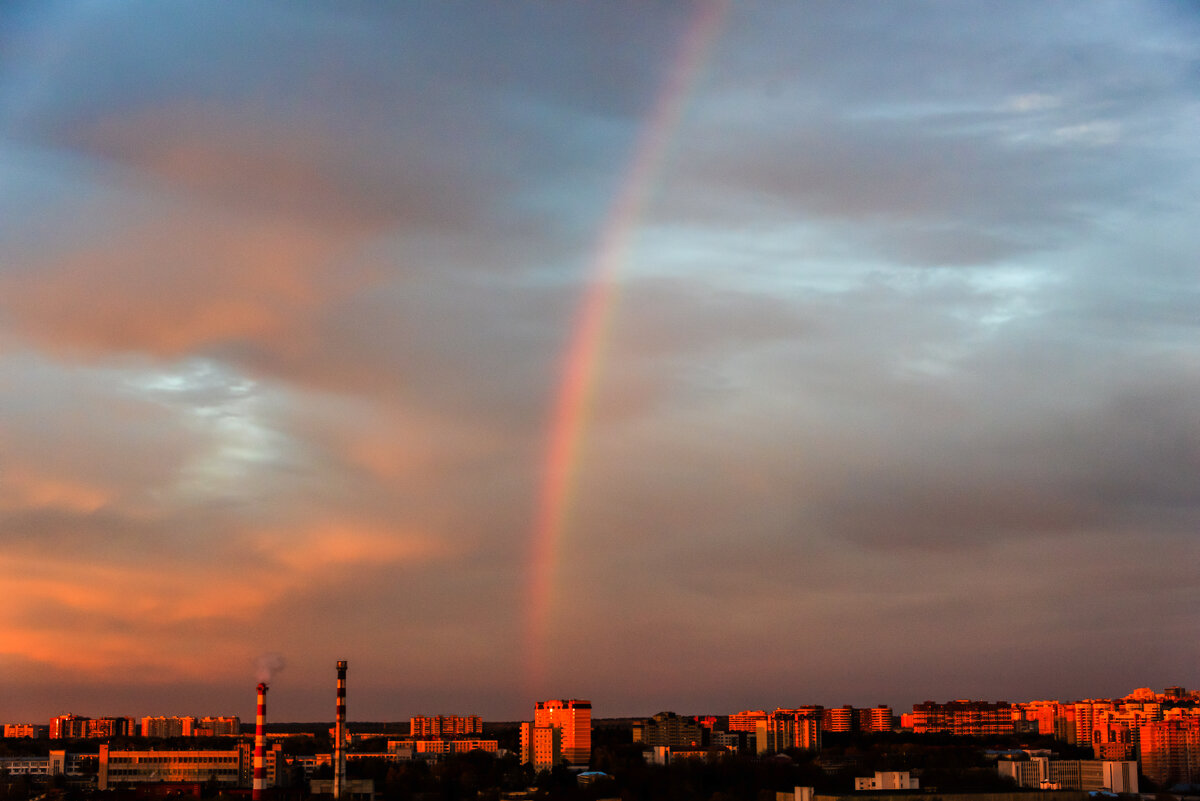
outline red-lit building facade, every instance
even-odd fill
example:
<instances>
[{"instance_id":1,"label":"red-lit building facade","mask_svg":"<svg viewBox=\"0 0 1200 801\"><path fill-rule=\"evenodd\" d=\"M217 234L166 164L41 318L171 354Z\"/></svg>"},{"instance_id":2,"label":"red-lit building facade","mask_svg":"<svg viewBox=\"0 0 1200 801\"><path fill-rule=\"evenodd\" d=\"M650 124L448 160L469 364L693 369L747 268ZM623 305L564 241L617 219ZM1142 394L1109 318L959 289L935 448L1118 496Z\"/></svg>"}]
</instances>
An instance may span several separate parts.
<instances>
[{"instance_id":1,"label":"red-lit building facade","mask_svg":"<svg viewBox=\"0 0 1200 801\"><path fill-rule=\"evenodd\" d=\"M415 716L410 719L410 736L416 738L430 737L435 738L475 737L482 735L482 723L479 716L438 715L436 716Z\"/></svg>"},{"instance_id":2,"label":"red-lit building facade","mask_svg":"<svg viewBox=\"0 0 1200 801\"><path fill-rule=\"evenodd\" d=\"M821 747L821 739L823 711L822 706L807 706L794 709L777 709L756 725L756 749L759 754L795 749L819 751Z\"/></svg>"},{"instance_id":3,"label":"red-lit building facade","mask_svg":"<svg viewBox=\"0 0 1200 801\"><path fill-rule=\"evenodd\" d=\"M944 732L960 736L988 736L1012 734L1014 730L1012 705L1007 702L989 702L965 700L956 700L942 704L930 701L914 705L911 720L914 733Z\"/></svg>"},{"instance_id":4,"label":"red-lit building facade","mask_svg":"<svg viewBox=\"0 0 1200 801\"><path fill-rule=\"evenodd\" d=\"M591 701L577 699L536 701L534 720L521 725L521 739L522 761L533 765L537 768L548 768L563 760L574 766L586 766L591 760Z\"/></svg>"}]
</instances>

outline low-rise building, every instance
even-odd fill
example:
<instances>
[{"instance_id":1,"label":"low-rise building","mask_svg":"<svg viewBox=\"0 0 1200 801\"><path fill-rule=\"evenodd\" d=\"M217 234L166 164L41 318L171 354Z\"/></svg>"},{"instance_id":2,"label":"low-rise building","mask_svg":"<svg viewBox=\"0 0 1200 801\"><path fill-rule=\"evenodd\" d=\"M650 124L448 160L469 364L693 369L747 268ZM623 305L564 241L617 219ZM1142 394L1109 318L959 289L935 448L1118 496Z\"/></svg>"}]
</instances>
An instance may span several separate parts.
<instances>
[{"instance_id":1,"label":"low-rise building","mask_svg":"<svg viewBox=\"0 0 1200 801\"><path fill-rule=\"evenodd\" d=\"M97 766L97 788L101 790L124 784L140 784L154 782L213 782L225 786L249 786L253 775L253 748L247 743L236 748L217 750L111 750L108 744L101 744ZM276 744L264 754L268 786L276 786L283 775L284 759L280 744Z\"/></svg>"},{"instance_id":2,"label":"low-rise building","mask_svg":"<svg viewBox=\"0 0 1200 801\"><path fill-rule=\"evenodd\" d=\"M1138 793L1138 767L1136 762L1131 760L1114 761L1106 760L1057 760L1044 755L1035 755L1027 759L997 761L998 774L1011 779L1020 787L1044 790L1080 790L1088 792L1106 790L1116 793Z\"/></svg>"},{"instance_id":3,"label":"low-rise building","mask_svg":"<svg viewBox=\"0 0 1200 801\"><path fill-rule=\"evenodd\" d=\"M862 791L914 790L919 789L919 780L911 776L909 771L876 771L872 777L855 777L855 791Z\"/></svg>"}]
</instances>

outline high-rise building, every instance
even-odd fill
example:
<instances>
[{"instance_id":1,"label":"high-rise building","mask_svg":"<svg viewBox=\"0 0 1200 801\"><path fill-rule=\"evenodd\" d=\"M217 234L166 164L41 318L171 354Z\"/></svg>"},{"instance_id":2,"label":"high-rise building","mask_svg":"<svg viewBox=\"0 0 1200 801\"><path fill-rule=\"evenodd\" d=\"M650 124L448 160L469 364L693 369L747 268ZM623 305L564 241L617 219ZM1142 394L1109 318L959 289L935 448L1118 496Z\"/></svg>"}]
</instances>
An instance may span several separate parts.
<instances>
[{"instance_id":1,"label":"high-rise building","mask_svg":"<svg viewBox=\"0 0 1200 801\"><path fill-rule=\"evenodd\" d=\"M123 717L105 717L88 721L88 737L102 739L127 736L136 732L136 724L132 719Z\"/></svg>"},{"instance_id":2,"label":"high-rise building","mask_svg":"<svg viewBox=\"0 0 1200 801\"><path fill-rule=\"evenodd\" d=\"M705 745L707 730L693 719L682 717L672 712L661 712L648 719L633 723L633 742L651 746L661 746L673 748L688 747L699 747Z\"/></svg>"},{"instance_id":3,"label":"high-rise building","mask_svg":"<svg viewBox=\"0 0 1200 801\"><path fill-rule=\"evenodd\" d=\"M1140 745L1143 775L1161 786L1168 786L1178 783L1191 783L1200 781L1200 718L1190 717L1179 717L1147 724L1140 728Z\"/></svg>"},{"instance_id":4,"label":"high-rise building","mask_svg":"<svg viewBox=\"0 0 1200 801\"><path fill-rule=\"evenodd\" d=\"M438 715L436 716L415 716L410 718L410 736L415 738L422 737L446 738L463 737L470 737L482 734L482 725L481 718L477 715L466 716L450 715Z\"/></svg>"},{"instance_id":5,"label":"high-rise building","mask_svg":"<svg viewBox=\"0 0 1200 801\"><path fill-rule=\"evenodd\" d=\"M857 730L858 718L856 711L852 706L845 705L837 708L828 708L823 711L822 727L823 731L834 733L849 733Z\"/></svg>"},{"instance_id":6,"label":"high-rise building","mask_svg":"<svg viewBox=\"0 0 1200 801\"><path fill-rule=\"evenodd\" d=\"M206 716L199 719L194 730L195 736L211 736L215 737L230 736L238 736L241 732L241 722L239 716Z\"/></svg>"},{"instance_id":7,"label":"high-rise building","mask_svg":"<svg viewBox=\"0 0 1200 801\"><path fill-rule=\"evenodd\" d=\"M522 722L520 729L521 760L523 764L531 764L535 770L549 769L562 762L562 728L548 725L538 726L531 722Z\"/></svg>"},{"instance_id":8,"label":"high-rise building","mask_svg":"<svg viewBox=\"0 0 1200 801\"><path fill-rule=\"evenodd\" d=\"M756 730L758 722L766 720L767 714L764 710L749 710L741 712L730 714L728 721L727 730L731 732L740 731L754 733Z\"/></svg>"},{"instance_id":9,"label":"high-rise building","mask_svg":"<svg viewBox=\"0 0 1200 801\"><path fill-rule=\"evenodd\" d=\"M882 705L872 708L858 708L848 705L840 707L823 709L822 730L826 732L837 733L861 732L870 733L890 732L894 729L892 708Z\"/></svg>"},{"instance_id":10,"label":"high-rise building","mask_svg":"<svg viewBox=\"0 0 1200 801\"><path fill-rule=\"evenodd\" d=\"M89 718L72 714L64 714L51 719L49 723L49 739L70 739L87 737Z\"/></svg>"},{"instance_id":11,"label":"high-rise building","mask_svg":"<svg viewBox=\"0 0 1200 801\"><path fill-rule=\"evenodd\" d=\"M989 736L1010 734L1014 732L1011 705L1006 702L993 703L967 700L956 700L942 704L931 701L913 705L912 726L914 733L946 732L960 736Z\"/></svg>"},{"instance_id":12,"label":"high-rise building","mask_svg":"<svg viewBox=\"0 0 1200 801\"><path fill-rule=\"evenodd\" d=\"M148 716L141 719L141 736L155 738L188 737L193 736L197 718L189 716Z\"/></svg>"},{"instance_id":13,"label":"high-rise building","mask_svg":"<svg viewBox=\"0 0 1200 801\"><path fill-rule=\"evenodd\" d=\"M893 711L890 706L881 705L873 708L857 710L859 722L859 729L864 732L878 733L894 731L894 718Z\"/></svg>"},{"instance_id":14,"label":"high-rise building","mask_svg":"<svg viewBox=\"0 0 1200 801\"><path fill-rule=\"evenodd\" d=\"M777 709L756 725L756 748L758 753L779 752L789 748L816 751L821 750L821 727L824 709L820 706L808 706L795 709Z\"/></svg>"},{"instance_id":15,"label":"high-rise building","mask_svg":"<svg viewBox=\"0 0 1200 801\"><path fill-rule=\"evenodd\" d=\"M522 760L540 768L555 765L561 758L574 766L585 766L589 763L591 754L591 701L577 699L540 701L536 703L534 719L531 724L522 724Z\"/></svg>"},{"instance_id":16,"label":"high-rise building","mask_svg":"<svg viewBox=\"0 0 1200 801\"><path fill-rule=\"evenodd\" d=\"M1088 699L1074 703L1075 717L1075 744L1089 748L1093 745L1095 724L1105 712L1111 712L1115 710L1115 705L1111 700L1103 699Z\"/></svg>"}]
</instances>

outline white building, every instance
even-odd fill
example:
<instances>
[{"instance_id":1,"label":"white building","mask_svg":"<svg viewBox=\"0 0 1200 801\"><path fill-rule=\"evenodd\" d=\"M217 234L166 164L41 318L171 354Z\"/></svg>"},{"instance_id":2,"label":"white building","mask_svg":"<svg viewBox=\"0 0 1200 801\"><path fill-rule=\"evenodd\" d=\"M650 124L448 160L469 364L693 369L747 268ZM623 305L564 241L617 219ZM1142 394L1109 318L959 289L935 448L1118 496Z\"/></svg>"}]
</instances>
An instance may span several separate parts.
<instances>
[{"instance_id":1,"label":"white building","mask_svg":"<svg viewBox=\"0 0 1200 801\"><path fill-rule=\"evenodd\" d=\"M876 771L873 777L855 777L855 791L910 790L919 789L919 780L912 777L908 771Z\"/></svg>"}]
</instances>

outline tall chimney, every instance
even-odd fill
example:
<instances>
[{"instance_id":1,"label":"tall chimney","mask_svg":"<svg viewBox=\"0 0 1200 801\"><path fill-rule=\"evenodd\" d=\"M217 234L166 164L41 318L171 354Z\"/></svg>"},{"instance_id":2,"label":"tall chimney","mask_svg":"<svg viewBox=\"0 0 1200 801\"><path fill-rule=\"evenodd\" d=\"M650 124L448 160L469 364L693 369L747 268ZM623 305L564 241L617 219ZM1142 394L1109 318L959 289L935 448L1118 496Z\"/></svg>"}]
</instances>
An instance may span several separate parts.
<instances>
[{"instance_id":1,"label":"tall chimney","mask_svg":"<svg viewBox=\"0 0 1200 801\"><path fill-rule=\"evenodd\" d=\"M266 695L268 688L265 683L258 683L257 688L257 702L255 744L253 763L252 801L262 801L266 787L265 752L265 729Z\"/></svg>"},{"instance_id":2,"label":"tall chimney","mask_svg":"<svg viewBox=\"0 0 1200 801\"><path fill-rule=\"evenodd\" d=\"M345 751L346 729L346 709L345 702L347 661L337 661L337 682L336 705L333 798L342 799L344 790L346 761Z\"/></svg>"}]
</instances>

